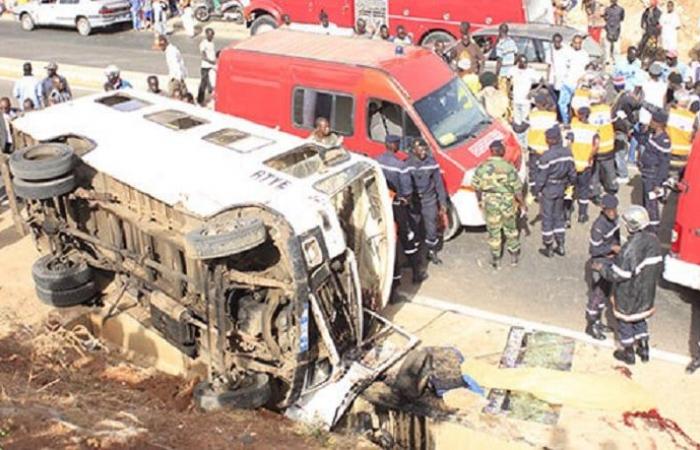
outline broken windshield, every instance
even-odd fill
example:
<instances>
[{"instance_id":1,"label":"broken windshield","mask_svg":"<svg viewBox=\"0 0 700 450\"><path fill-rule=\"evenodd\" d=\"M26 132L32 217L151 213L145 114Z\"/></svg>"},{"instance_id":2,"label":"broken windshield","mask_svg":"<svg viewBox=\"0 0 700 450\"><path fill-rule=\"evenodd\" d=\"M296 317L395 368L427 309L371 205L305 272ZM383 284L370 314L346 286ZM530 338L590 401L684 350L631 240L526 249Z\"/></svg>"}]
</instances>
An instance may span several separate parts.
<instances>
[{"instance_id":1,"label":"broken windshield","mask_svg":"<svg viewBox=\"0 0 700 450\"><path fill-rule=\"evenodd\" d=\"M462 80L456 77L445 85L414 104L416 110L436 140L442 148L450 147L474 136L486 125L490 124L490 120L476 99Z\"/></svg>"}]
</instances>

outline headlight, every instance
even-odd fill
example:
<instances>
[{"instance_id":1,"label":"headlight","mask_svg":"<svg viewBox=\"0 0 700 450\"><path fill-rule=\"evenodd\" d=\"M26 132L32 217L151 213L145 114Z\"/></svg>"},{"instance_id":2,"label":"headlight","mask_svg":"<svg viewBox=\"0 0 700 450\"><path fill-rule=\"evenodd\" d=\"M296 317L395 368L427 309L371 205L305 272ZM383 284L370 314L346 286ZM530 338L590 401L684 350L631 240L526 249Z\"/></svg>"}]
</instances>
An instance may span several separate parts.
<instances>
[{"instance_id":1,"label":"headlight","mask_svg":"<svg viewBox=\"0 0 700 450\"><path fill-rule=\"evenodd\" d=\"M319 243L315 237L310 237L303 241L302 246L303 251L306 262L309 267L315 267L321 264L323 260L323 255Z\"/></svg>"}]
</instances>

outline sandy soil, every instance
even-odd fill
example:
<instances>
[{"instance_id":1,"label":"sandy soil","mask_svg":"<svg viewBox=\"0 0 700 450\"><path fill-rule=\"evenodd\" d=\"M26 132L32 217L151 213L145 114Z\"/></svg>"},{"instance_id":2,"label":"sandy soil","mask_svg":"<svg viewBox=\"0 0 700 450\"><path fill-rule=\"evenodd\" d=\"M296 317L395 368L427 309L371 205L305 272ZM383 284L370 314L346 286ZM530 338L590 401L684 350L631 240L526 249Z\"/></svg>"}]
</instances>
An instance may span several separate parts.
<instances>
[{"instance_id":1,"label":"sandy soil","mask_svg":"<svg viewBox=\"0 0 700 450\"><path fill-rule=\"evenodd\" d=\"M276 413L264 410L205 413L198 411L192 403L192 391L195 381L160 373L135 361L127 361L120 352L95 338L83 327L62 327L54 310L36 300L30 270L31 264L38 257L30 237L20 238L14 231L9 211L0 211L0 450L22 449L227 449L252 448L259 449L370 448L368 444L352 437L344 437L301 426Z\"/></svg>"}]
</instances>

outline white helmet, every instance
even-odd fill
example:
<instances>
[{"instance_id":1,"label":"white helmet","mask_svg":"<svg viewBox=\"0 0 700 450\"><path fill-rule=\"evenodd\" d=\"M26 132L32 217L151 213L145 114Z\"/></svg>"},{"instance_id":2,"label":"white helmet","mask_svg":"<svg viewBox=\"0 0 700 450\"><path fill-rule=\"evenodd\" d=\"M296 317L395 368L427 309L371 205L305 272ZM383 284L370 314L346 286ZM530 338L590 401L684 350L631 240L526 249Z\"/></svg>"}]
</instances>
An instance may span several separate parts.
<instances>
[{"instance_id":1,"label":"white helmet","mask_svg":"<svg viewBox=\"0 0 700 450\"><path fill-rule=\"evenodd\" d=\"M106 76L113 75L118 75L120 74L120 70L116 65L112 64L112 65L107 66L104 72Z\"/></svg>"},{"instance_id":2,"label":"white helmet","mask_svg":"<svg viewBox=\"0 0 700 450\"><path fill-rule=\"evenodd\" d=\"M631 205L622 215L622 219L630 233L634 233L644 229L650 224L650 219L647 211L644 207L637 205Z\"/></svg>"}]
</instances>

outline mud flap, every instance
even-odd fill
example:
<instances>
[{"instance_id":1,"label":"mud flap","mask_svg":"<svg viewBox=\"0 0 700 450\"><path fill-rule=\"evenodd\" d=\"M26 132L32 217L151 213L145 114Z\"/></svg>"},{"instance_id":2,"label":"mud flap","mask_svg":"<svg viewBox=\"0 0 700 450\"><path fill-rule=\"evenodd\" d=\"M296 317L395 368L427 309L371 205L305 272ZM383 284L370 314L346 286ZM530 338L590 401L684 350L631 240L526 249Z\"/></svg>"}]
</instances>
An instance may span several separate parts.
<instances>
[{"instance_id":1,"label":"mud flap","mask_svg":"<svg viewBox=\"0 0 700 450\"><path fill-rule=\"evenodd\" d=\"M364 309L365 314L383 326L358 346L358 351L350 355L340 355L340 370L332 375L329 381L310 391L304 392L296 402L286 410L285 415L292 419L328 429L332 428L343 415L358 395L381 374L397 362L419 343L418 339L378 314ZM312 297L312 308L314 302Z\"/></svg>"}]
</instances>

